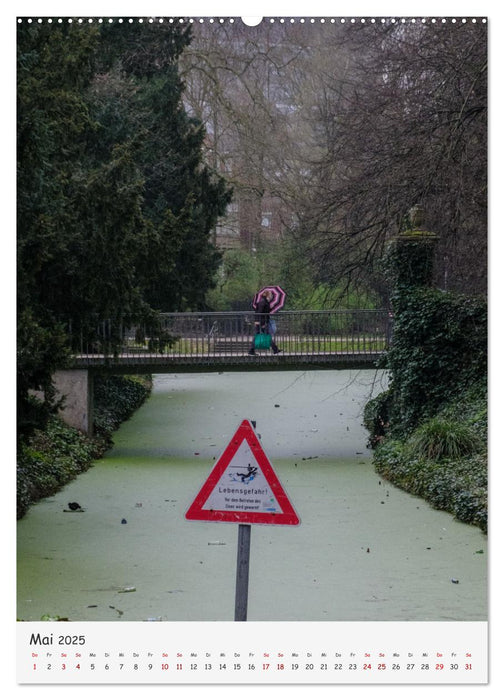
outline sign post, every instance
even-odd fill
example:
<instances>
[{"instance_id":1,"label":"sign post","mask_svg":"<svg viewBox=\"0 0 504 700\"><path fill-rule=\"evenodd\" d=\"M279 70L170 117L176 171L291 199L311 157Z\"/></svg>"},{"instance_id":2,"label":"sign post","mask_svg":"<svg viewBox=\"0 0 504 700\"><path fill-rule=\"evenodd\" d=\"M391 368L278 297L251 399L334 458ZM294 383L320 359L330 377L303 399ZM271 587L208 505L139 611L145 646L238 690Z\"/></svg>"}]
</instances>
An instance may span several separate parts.
<instances>
[{"instance_id":1,"label":"sign post","mask_svg":"<svg viewBox=\"0 0 504 700\"><path fill-rule=\"evenodd\" d=\"M214 522L233 522L239 524L237 562L235 611L235 621L243 621L247 619L247 612L251 524L288 525L298 525L300 521L277 477L262 447L251 423L247 420L243 420L226 448L214 467L186 514L185 519Z\"/></svg>"},{"instance_id":2,"label":"sign post","mask_svg":"<svg viewBox=\"0 0 504 700\"><path fill-rule=\"evenodd\" d=\"M235 601L235 621L247 621L248 596L249 572L250 551L251 531L251 524L240 523L238 531L237 564Z\"/></svg>"}]
</instances>

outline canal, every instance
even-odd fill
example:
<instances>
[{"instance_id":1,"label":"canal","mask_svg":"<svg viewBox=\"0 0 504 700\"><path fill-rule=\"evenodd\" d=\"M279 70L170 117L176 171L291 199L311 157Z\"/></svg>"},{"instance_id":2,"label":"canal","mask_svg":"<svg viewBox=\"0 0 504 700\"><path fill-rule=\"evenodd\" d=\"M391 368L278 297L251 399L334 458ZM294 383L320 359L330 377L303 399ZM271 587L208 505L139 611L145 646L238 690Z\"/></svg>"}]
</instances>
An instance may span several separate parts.
<instances>
[{"instance_id":1,"label":"canal","mask_svg":"<svg viewBox=\"0 0 504 700\"><path fill-rule=\"evenodd\" d=\"M183 516L243 418L255 420L262 445L301 520L300 526L252 526L248 619L277 621L398 620L487 620L487 538L479 529L462 523L389 484L373 471L361 414L366 402L386 387L386 376L380 371L328 371L155 375L152 397L114 436L114 447L89 470L52 497L33 506L17 526L18 592L18 619L35 621L46 615L74 620L164 620L233 620L238 526L234 524L190 522ZM67 503L77 501L84 512L69 512Z\"/></svg>"}]
</instances>

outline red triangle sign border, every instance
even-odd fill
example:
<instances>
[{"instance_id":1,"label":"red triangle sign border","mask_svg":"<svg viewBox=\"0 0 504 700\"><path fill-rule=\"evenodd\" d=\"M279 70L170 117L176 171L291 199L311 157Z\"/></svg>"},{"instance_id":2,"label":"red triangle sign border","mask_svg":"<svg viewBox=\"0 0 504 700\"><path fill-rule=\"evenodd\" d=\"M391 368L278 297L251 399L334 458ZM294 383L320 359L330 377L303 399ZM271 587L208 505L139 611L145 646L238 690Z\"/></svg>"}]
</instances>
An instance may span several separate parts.
<instances>
[{"instance_id":1,"label":"red triangle sign border","mask_svg":"<svg viewBox=\"0 0 504 700\"><path fill-rule=\"evenodd\" d=\"M281 525L299 525L300 521L289 499L273 469L249 420L243 420L220 457L185 515L186 519L202 521ZM246 510L219 508L203 508L229 466L245 440L282 512L271 512L250 508Z\"/></svg>"}]
</instances>

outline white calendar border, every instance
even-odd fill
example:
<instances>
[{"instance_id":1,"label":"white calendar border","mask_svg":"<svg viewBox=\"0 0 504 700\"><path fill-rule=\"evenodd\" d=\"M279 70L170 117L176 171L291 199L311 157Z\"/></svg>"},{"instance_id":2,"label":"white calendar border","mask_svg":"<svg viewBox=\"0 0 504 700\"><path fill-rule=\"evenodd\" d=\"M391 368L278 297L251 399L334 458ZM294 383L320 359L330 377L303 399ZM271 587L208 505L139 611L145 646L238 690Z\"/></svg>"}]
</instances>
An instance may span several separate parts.
<instances>
[{"instance_id":1,"label":"white calendar border","mask_svg":"<svg viewBox=\"0 0 504 700\"><path fill-rule=\"evenodd\" d=\"M428 1L405 6L404 2L355 2L342 5L316 2L305 3L295 2L284 3L244 2L240 3L218 2L210 4L188 0L179 11L180 3L151 2L147 3L125 2L31 2L27 0L2 9L9 21L17 14L82 14L89 16L108 14L115 17L120 11L135 15L168 14L191 16L209 16L209 6L214 14L229 16L330 16L334 14L341 16L402 16L459 16L489 16L489 32L495 26L490 47L494 56L500 51L503 43L499 38L501 8L494 8L494 3L455 2L443 3ZM4 555L9 563L3 587L4 618L2 687L9 691L8 697L37 693L38 698L53 697L59 693L88 696L90 689L86 686L74 686L70 689L63 686L18 686L14 680L16 647L14 642L19 624L13 621L12 616L15 609L15 533L15 508L5 503L2 515L4 530L8 535ZM498 569L498 549L490 540L491 560L492 598L489 630L490 682L485 688L469 686L444 687L428 687L429 694L462 697L487 692L494 696L501 686L502 648L499 644L498 631L503 621L499 590L502 586ZM241 686L239 690L241 698L257 697L257 691L270 697L306 697L306 687L289 686L283 689L248 686ZM388 686L368 688L374 697L383 698L396 694L426 694L423 686ZM15 120L12 114L2 116L4 147L1 152L10 154L9 165L15 164L14 147L10 139L11 125ZM237 686L205 688L205 698L236 696ZM122 686L118 688L107 687L107 692L120 698L138 697L138 686ZM502 152L501 136L495 127L492 131L492 150L495 163ZM176 686L175 698L193 696L195 686ZM15 419L13 413L4 420L5 435L15 435ZM2 33L2 47L12 50L12 36L3 25L0 29ZM494 468L492 478L492 494L504 492L499 486L500 473ZM7 81L2 82L11 96L15 72L10 65ZM312 690L319 695L334 696L334 687L318 686ZM15 213L11 205L6 221L8 232L15 229ZM362 692L362 686L344 686L345 698ZM497 174L491 160L491 190L496 192ZM161 693L166 697L167 688L157 686L148 688L149 693ZM499 387L503 385L497 366L493 368L493 377ZM11 178L9 199L12 204L15 200L15 184ZM497 530L495 508L492 518L491 533ZM492 217L491 232L498 230L495 213ZM494 238L492 262L496 262L496 242ZM12 271L1 277L12 283ZM6 255L4 259L10 265L15 256ZM11 463L12 445L8 453L7 468ZM498 98L498 90L494 89L490 96ZM496 87L497 70L492 77ZM11 316L8 327L14 328ZM492 496L490 501L497 505L496 499ZM493 109L494 114L496 101L492 99ZM497 59L493 59L492 66L497 65ZM7 117L8 131L4 131ZM13 298L5 293L4 298ZM496 293L494 285L492 295Z\"/></svg>"}]
</instances>

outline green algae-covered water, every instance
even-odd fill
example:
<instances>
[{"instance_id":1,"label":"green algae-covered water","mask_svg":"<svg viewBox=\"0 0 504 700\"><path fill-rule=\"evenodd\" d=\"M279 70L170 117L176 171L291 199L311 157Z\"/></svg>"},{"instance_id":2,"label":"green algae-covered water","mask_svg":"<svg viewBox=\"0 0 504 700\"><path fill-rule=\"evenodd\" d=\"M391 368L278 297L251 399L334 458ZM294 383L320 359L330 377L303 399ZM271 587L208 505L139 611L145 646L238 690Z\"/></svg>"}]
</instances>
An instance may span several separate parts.
<instances>
[{"instance_id":1,"label":"green algae-covered water","mask_svg":"<svg viewBox=\"0 0 504 700\"><path fill-rule=\"evenodd\" d=\"M151 399L114 435L114 446L107 455L58 494L35 505L18 524L18 620L39 620L45 615L88 621L101 620L225 621L233 619L236 568L237 524L188 522L183 516L243 418L255 420L264 450L302 521L300 526L252 526L248 619L277 621L398 620L487 620L487 539L479 529L455 521L451 515L434 510L424 502L391 486L373 471L361 412L368 399L385 388L385 376L373 371L316 371L306 372L225 373L156 375ZM80 502L85 512L66 512L70 501Z\"/></svg>"}]
</instances>

